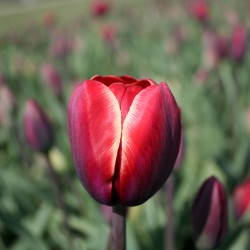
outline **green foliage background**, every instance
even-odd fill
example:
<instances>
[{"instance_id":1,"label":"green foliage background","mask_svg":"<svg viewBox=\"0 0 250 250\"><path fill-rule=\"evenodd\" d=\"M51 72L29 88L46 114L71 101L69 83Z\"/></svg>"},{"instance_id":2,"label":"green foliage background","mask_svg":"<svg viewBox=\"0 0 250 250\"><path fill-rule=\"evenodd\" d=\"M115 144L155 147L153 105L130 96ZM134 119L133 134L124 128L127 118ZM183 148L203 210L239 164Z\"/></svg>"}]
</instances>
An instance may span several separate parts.
<instances>
[{"instance_id":1,"label":"green foliage background","mask_svg":"<svg viewBox=\"0 0 250 250\"><path fill-rule=\"evenodd\" d=\"M231 211L231 196L233 189L249 175L249 158L250 146L249 133L245 120L245 111L250 105L250 54L247 50L243 64L237 66L236 76L234 71L235 65L232 60L226 59L210 70L208 79L203 82L197 78L196 71L207 68L203 58L203 25L195 20L188 11L187 2L181 1L143 1L121 0L112 2L110 11L105 17L93 18L90 12L91 1L48 1L36 2L26 5L5 2L0 4L0 72L15 95L17 105L8 124L0 127L0 250L91 249L108 249L110 230L110 226L104 218L98 205L83 189L76 176L72 161L67 132L67 103L73 88L73 83L87 79L97 74L103 75L110 74L116 75L129 74L137 78L151 78L158 82L167 82L173 92L182 111L185 140L185 154L181 168L174 172L175 186L174 200L176 249L192 249L191 238L190 211L194 197L199 187L208 176L215 175L223 182L227 191L230 220L231 243L224 249L248 249L249 243L247 226L233 219ZM61 190L68 209L68 218L71 232L69 236L63 225L63 216L57 204L53 187L48 175L44 156L29 149L24 137L22 120L24 104L27 98L35 98L49 115L53 123L56 141L50 153L52 164L60 180ZM127 227L128 250L164 249L165 227L167 223L165 193L164 188L143 205L129 209ZM210 1L211 14L210 21L215 30L229 37L231 30L226 18L229 12L234 10L243 24L249 32L250 24L248 9L249 3L245 1ZM40 74L41 67L46 61L55 66L62 78L64 97L61 101L44 84ZM75 43L72 50L66 57L56 57L51 55L48 50L55 32L59 32ZM102 28L107 25L115 26L116 32L116 39L113 47L102 39ZM173 31L177 28L184 29L186 39L179 45L174 38ZM44 17L50 11L56 18L56 24L50 27L44 25ZM70 248L68 237L72 243ZM237 91L236 80L239 86Z\"/></svg>"}]
</instances>

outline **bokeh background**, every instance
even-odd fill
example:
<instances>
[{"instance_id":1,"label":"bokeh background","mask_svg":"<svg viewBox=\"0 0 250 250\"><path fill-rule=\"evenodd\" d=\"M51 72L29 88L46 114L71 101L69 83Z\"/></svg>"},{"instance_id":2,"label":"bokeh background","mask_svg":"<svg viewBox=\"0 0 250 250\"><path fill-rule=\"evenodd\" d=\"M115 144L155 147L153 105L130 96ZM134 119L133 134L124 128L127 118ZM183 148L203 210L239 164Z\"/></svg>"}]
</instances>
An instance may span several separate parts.
<instances>
[{"instance_id":1,"label":"bokeh background","mask_svg":"<svg viewBox=\"0 0 250 250\"><path fill-rule=\"evenodd\" d=\"M76 175L71 156L67 128L67 104L72 91L78 84L94 75L121 75L128 74L138 78L151 78L158 82L167 82L182 110L183 133L184 141L183 154L173 173L174 185L174 212L175 244L177 250L193 249L190 216L192 204L196 193L200 186L207 177L214 175L224 184L228 197L230 232L236 232L227 249L249 250L249 231L247 226L239 229L239 221L235 220L232 211L232 196L234 189L248 177L250 165L250 50L248 41L250 26L250 4L248 0L234 1L134 0L101 1L73 0L25 0L21 1L1 0L0 5L0 250L91 249L110 249L110 209L97 204L82 187ZM128 250L164 249L165 241L165 228L168 221L165 189L164 188L143 205L128 209L127 234ZM25 102L30 98L36 100L49 117L53 125L55 141L49 153L49 158L59 180L62 197L66 205L67 217L69 228L65 227L63 214L57 203L57 198L48 171L44 155L32 150L27 143L24 135L23 118Z\"/></svg>"}]
</instances>

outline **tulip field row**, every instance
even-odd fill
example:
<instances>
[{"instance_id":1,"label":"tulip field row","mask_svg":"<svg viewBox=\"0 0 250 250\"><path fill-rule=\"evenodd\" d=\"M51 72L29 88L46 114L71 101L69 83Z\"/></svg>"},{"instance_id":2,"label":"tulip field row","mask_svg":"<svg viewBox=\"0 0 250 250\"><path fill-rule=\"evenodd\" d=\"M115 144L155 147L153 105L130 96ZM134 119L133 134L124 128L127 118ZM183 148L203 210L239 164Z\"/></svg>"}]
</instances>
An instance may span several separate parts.
<instances>
[{"instance_id":1,"label":"tulip field row","mask_svg":"<svg viewBox=\"0 0 250 250\"><path fill-rule=\"evenodd\" d=\"M249 250L250 200L250 25L249 4L247 0L237 1L180 0L176 1L152 0L148 1L104 0L55 1L0 1L0 250L125 250L194 250L198 249Z\"/></svg>"}]
</instances>

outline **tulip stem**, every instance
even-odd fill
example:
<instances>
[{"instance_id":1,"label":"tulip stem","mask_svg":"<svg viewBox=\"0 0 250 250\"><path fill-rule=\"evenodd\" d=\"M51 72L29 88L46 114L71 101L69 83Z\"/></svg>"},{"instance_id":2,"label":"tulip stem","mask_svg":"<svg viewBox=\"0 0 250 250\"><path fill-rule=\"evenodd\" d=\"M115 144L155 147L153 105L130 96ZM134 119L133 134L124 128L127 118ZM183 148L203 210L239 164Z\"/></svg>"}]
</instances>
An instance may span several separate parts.
<instances>
[{"instance_id":1,"label":"tulip stem","mask_svg":"<svg viewBox=\"0 0 250 250\"><path fill-rule=\"evenodd\" d=\"M112 220L112 234L113 250L126 250L126 208L124 207L119 206L115 206L113 207Z\"/></svg>"},{"instance_id":2,"label":"tulip stem","mask_svg":"<svg viewBox=\"0 0 250 250\"><path fill-rule=\"evenodd\" d=\"M53 168L50 160L48 156L48 154L45 155L49 174L54 187L58 204L59 207L63 215L63 222L67 235L69 248L72 249L71 239L69 238L71 238L70 233L71 235L70 228L70 227L68 223L68 217L67 208L65 203L63 199L63 195L60 188L60 184L57 176L56 173Z\"/></svg>"},{"instance_id":3,"label":"tulip stem","mask_svg":"<svg viewBox=\"0 0 250 250\"><path fill-rule=\"evenodd\" d=\"M174 179L172 175L168 178L166 185L166 192L167 210L167 218L166 235L165 240L166 238L165 250L174 250L174 213L173 204L174 186Z\"/></svg>"}]
</instances>

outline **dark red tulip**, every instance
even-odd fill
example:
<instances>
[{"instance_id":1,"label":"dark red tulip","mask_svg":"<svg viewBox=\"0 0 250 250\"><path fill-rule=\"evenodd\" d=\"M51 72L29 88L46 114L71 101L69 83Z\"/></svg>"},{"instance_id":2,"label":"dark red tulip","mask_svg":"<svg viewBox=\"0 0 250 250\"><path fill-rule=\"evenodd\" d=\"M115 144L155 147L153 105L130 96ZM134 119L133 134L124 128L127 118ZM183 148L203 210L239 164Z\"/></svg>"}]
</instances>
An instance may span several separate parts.
<instances>
[{"instance_id":1,"label":"dark red tulip","mask_svg":"<svg viewBox=\"0 0 250 250\"><path fill-rule=\"evenodd\" d=\"M247 44L247 37L246 30L243 26L239 25L236 25L234 29L231 36L230 48L230 52L232 59L238 62L242 61L244 58L246 50Z\"/></svg>"},{"instance_id":2,"label":"dark red tulip","mask_svg":"<svg viewBox=\"0 0 250 250\"><path fill-rule=\"evenodd\" d=\"M160 189L172 171L178 152L180 141L181 128L179 108L168 86L164 82L158 85L151 79L138 80L130 76L94 76L91 80L87 80L74 91L70 100L68 112L68 126L72 152L77 172L82 184L95 199L104 205L115 205L132 206L142 204Z\"/></svg>"},{"instance_id":3,"label":"dark red tulip","mask_svg":"<svg viewBox=\"0 0 250 250\"><path fill-rule=\"evenodd\" d=\"M221 60L227 57L228 55L228 43L227 39L223 38L225 37L217 36L215 40L215 48L218 60Z\"/></svg>"},{"instance_id":4,"label":"dark red tulip","mask_svg":"<svg viewBox=\"0 0 250 250\"><path fill-rule=\"evenodd\" d=\"M41 108L34 100L30 99L28 100L27 100L25 105L23 123L25 136L29 145L33 150L45 153L49 152L48 151L51 147L53 143L53 133L51 124L48 118Z\"/></svg>"},{"instance_id":5,"label":"dark red tulip","mask_svg":"<svg viewBox=\"0 0 250 250\"><path fill-rule=\"evenodd\" d=\"M233 193L233 208L236 219L239 219L247 213L250 209L250 177L243 182L243 183L236 187Z\"/></svg>"},{"instance_id":6,"label":"dark red tulip","mask_svg":"<svg viewBox=\"0 0 250 250\"><path fill-rule=\"evenodd\" d=\"M191 12L192 16L198 20L198 21L202 22L206 22L208 20L209 16L209 8L207 4L204 0L193 0L191 4Z\"/></svg>"},{"instance_id":7,"label":"dark red tulip","mask_svg":"<svg viewBox=\"0 0 250 250\"><path fill-rule=\"evenodd\" d=\"M110 4L107 1L103 0L97 0L95 1L94 1L91 7L91 11L93 16L97 17L101 17L105 15L109 12L110 8Z\"/></svg>"},{"instance_id":8,"label":"dark red tulip","mask_svg":"<svg viewBox=\"0 0 250 250\"><path fill-rule=\"evenodd\" d=\"M59 74L55 68L50 64L45 64L42 66L41 73L44 82L48 87L48 88L52 90L57 97L58 95L58 97L62 95L62 89L61 78Z\"/></svg>"},{"instance_id":9,"label":"dark red tulip","mask_svg":"<svg viewBox=\"0 0 250 250\"><path fill-rule=\"evenodd\" d=\"M227 207L226 194L223 186L218 179L214 177L209 177L204 183L201 187L195 199L192 209L192 222L194 237L195 242L198 249L213 249L221 245L225 238L228 230L228 222Z\"/></svg>"}]
</instances>

